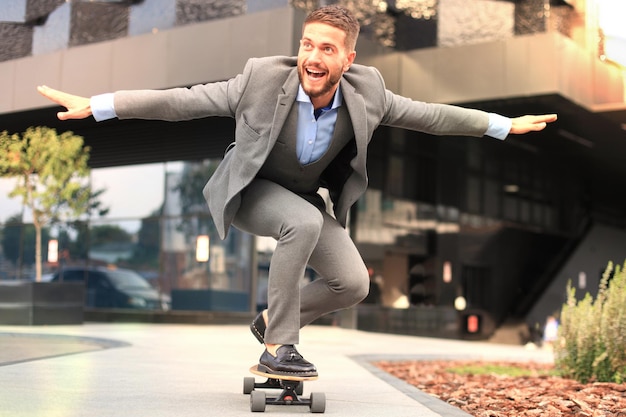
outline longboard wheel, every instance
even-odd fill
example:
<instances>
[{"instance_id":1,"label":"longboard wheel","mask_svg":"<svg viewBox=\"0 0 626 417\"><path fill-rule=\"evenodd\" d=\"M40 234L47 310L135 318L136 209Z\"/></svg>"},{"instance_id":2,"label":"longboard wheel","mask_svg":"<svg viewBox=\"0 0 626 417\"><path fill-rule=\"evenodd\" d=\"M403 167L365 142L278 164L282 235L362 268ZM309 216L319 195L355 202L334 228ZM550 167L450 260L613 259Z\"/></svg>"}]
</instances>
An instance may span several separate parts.
<instances>
[{"instance_id":1,"label":"longboard wheel","mask_svg":"<svg viewBox=\"0 0 626 417\"><path fill-rule=\"evenodd\" d=\"M315 392L310 394L310 411L313 413L324 413L326 406L326 401L325 394L320 392Z\"/></svg>"},{"instance_id":2,"label":"longboard wheel","mask_svg":"<svg viewBox=\"0 0 626 417\"><path fill-rule=\"evenodd\" d=\"M256 391L256 390L251 392L250 401L251 412L264 412L266 407L266 396L265 392L261 391Z\"/></svg>"},{"instance_id":3,"label":"longboard wheel","mask_svg":"<svg viewBox=\"0 0 626 417\"><path fill-rule=\"evenodd\" d=\"M243 386L243 393L246 394L251 394L255 387L255 378L253 377L244 377Z\"/></svg>"}]
</instances>

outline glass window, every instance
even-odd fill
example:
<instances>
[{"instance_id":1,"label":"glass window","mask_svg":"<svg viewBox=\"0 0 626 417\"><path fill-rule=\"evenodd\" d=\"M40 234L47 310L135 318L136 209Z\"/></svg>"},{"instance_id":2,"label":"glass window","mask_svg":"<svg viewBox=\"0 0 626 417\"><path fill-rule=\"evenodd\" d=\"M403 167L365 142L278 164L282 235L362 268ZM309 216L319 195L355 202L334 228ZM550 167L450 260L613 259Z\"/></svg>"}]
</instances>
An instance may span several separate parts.
<instances>
[{"instance_id":1,"label":"glass window","mask_svg":"<svg viewBox=\"0 0 626 417\"><path fill-rule=\"evenodd\" d=\"M109 286L105 275L98 272L88 271L87 287L88 289L105 288L109 288Z\"/></svg>"},{"instance_id":2,"label":"glass window","mask_svg":"<svg viewBox=\"0 0 626 417\"><path fill-rule=\"evenodd\" d=\"M544 212L543 205L540 203L533 203L532 206L532 220L533 224L540 225L542 225L543 219L543 210Z\"/></svg>"},{"instance_id":3,"label":"glass window","mask_svg":"<svg viewBox=\"0 0 626 417\"><path fill-rule=\"evenodd\" d=\"M3 0L2 8L0 6L0 21L5 22L23 22L26 14L26 0Z\"/></svg>"},{"instance_id":4,"label":"glass window","mask_svg":"<svg viewBox=\"0 0 626 417\"><path fill-rule=\"evenodd\" d=\"M482 170L482 159L481 146L475 141L470 140L472 139L468 139L466 156L467 160L466 163L468 168L478 171Z\"/></svg>"},{"instance_id":5,"label":"glass window","mask_svg":"<svg viewBox=\"0 0 626 417\"><path fill-rule=\"evenodd\" d=\"M509 195L504 195L504 205L503 209L504 211L503 215L505 219L510 220L516 221L518 218L518 202L517 198Z\"/></svg>"},{"instance_id":6,"label":"glass window","mask_svg":"<svg viewBox=\"0 0 626 417\"><path fill-rule=\"evenodd\" d=\"M129 23L128 32L130 36L138 35L171 28L175 26L176 20L176 0L152 0L150 1L145 1L130 8Z\"/></svg>"},{"instance_id":7,"label":"glass window","mask_svg":"<svg viewBox=\"0 0 626 417\"><path fill-rule=\"evenodd\" d=\"M491 267L487 266L462 265L462 272L463 292L469 307L478 308L487 308L493 303L489 296L491 289Z\"/></svg>"},{"instance_id":8,"label":"glass window","mask_svg":"<svg viewBox=\"0 0 626 417\"><path fill-rule=\"evenodd\" d=\"M529 201L525 199L520 199L519 208L520 214L520 218L519 220L524 223L530 223L531 219L531 205Z\"/></svg>"},{"instance_id":9,"label":"glass window","mask_svg":"<svg viewBox=\"0 0 626 417\"><path fill-rule=\"evenodd\" d=\"M519 181L518 162L513 160L509 159L504 167L504 177L506 181L512 184L518 184Z\"/></svg>"},{"instance_id":10,"label":"glass window","mask_svg":"<svg viewBox=\"0 0 626 417\"><path fill-rule=\"evenodd\" d=\"M85 280L85 272L82 270L70 270L68 271L63 271L63 273L59 275L59 280L67 281L72 282L80 282Z\"/></svg>"},{"instance_id":11,"label":"glass window","mask_svg":"<svg viewBox=\"0 0 626 417\"><path fill-rule=\"evenodd\" d=\"M109 212L103 217L109 219L129 219L123 226L129 231L137 231L140 225L139 218L151 215L161 209L164 199L164 187L167 165L159 163L140 165L93 169L91 173L92 188L96 190L105 189L100 199L105 207L109 207Z\"/></svg>"},{"instance_id":12,"label":"glass window","mask_svg":"<svg viewBox=\"0 0 626 417\"><path fill-rule=\"evenodd\" d=\"M202 194L202 189L219 163L219 159L199 162L174 162L93 169L91 173L91 182L94 190L104 190L97 198L108 211L103 217L92 213L92 217L46 227L43 232L44 248L48 239L55 238L59 243L59 264L44 264L45 273L53 273L58 269L74 266L113 266L134 271L164 293L168 293L173 289L216 289L224 291L249 292L251 288L253 237L232 228L224 241L220 240ZM34 227L29 224L23 225L20 204L6 197L15 182L2 178L0 182L2 203L0 209L1 226L0 279L26 278L33 276L34 252ZM199 236L207 236L209 241L209 259L205 262L196 261L196 243ZM5 224L8 218L13 223Z\"/></svg>"},{"instance_id":13,"label":"glass window","mask_svg":"<svg viewBox=\"0 0 626 417\"><path fill-rule=\"evenodd\" d=\"M484 214L488 217L498 217L500 213L501 187L499 182L495 180L486 179L484 183L485 190L484 191Z\"/></svg>"},{"instance_id":14,"label":"glass window","mask_svg":"<svg viewBox=\"0 0 626 417\"><path fill-rule=\"evenodd\" d=\"M404 182L403 184L404 171L404 158L397 156L390 156L389 163L389 168L387 180L387 190L392 196L401 197L403 196Z\"/></svg>"},{"instance_id":15,"label":"glass window","mask_svg":"<svg viewBox=\"0 0 626 417\"><path fill-rule=\"evenodd\" d=\"M273 9L274 8L285 7L289 5L289 0L247 0L247 12L251 13Z\"/></svg>"},{"instance_id":16,"label":"glass window","mask_svg":"<svg viewBox=\"0 0 626 417\"><path fill-rule=\"evenodd\" d=\"M481 207L481 182L480 178L476 176L471 175L466 178L466 199L467 211L471 213L480 213Z\"/></svg>"},{"instance_id":17,"label":"glass window","mask_svg":"<svg viewBox=\"0 0 626 417\"><path fill-rule=\"evenodd\" d=\"M69 2L61 5L52 12L48 17L45 25L34 27L32 50L33 55L45 54L65 49L68 47L70 30L71 8L71 3Z\"/></svg>"},{"instance_id":18,"label":"glass window","mask_svg":"<svg viewBox=\"0 0 626 417\"><path fill-rule=\"evenodd\" d=\"M112 270L107 272L107 276L115 288L149 288L147 281L137 274L127 271Z\"/></svg>"},{"instance_id":19,"label":"glass window","mask_svg":"<svg viewBox=\"0 0 626 417\"><path fill-rule=\"evenodd\" d=\"M497 156L492 155L491 157L486 157L484 163L484 171L487 175L497 177L495 176L499 176L500 172L500 162L497 158L499 157Z\"/></svg>"},{"instance_id":20,"label":"glass window","mask_svg":"<svg viewBox=\"0 0 626 417\"><path fill-rule=\"evenodd\" d=\"M0 177L0 223L6 222L9 218L17 216L21 218L22 208L21 201L17 198L10 198L9 194L14 188L16 184L16 178L8 178Z\"/></svg>"}]
</instances>

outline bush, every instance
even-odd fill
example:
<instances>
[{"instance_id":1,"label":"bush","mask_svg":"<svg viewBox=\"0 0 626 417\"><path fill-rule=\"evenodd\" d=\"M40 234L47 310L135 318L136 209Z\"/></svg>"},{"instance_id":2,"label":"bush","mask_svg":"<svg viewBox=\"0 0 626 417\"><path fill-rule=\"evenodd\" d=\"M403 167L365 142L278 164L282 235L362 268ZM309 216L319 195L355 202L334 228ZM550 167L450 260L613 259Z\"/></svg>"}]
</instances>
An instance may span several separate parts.
<instances>
[{"instance_id":1,"label":"bush","mask_svg":"<svg viewBox=\"0 0 626 417\"><path fill-rule=\"evenodd\" d=\"M575 379L583 383L592 381L621 383L626 381L626 262L621 268L610 261L601 281L595 302L588 292L582 300L577 301L575 296L576 290L569 281L567 288L567 302L562 306L558 341L555 345L555 363L557 371L564 377Z\"/></svg>"}]
</instances>

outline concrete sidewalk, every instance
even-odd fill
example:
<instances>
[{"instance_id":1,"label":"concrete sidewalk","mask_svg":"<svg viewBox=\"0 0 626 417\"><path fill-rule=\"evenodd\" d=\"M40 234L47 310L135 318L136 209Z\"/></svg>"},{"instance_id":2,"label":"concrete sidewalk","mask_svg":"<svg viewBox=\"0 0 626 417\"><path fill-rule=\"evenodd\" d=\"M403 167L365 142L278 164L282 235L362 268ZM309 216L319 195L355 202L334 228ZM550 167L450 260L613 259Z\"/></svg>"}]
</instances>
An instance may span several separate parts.
<instances>
[{"instance_id":1,"label":"concrete sidewalk","mask_svg":"<svg viewBox=\"0 0 626 417\"><path fill-rule=\"evenodd\" d=\"M247 370L257 362L262 350L245 325L179 325L108 323L88 323L83 325L43 327L0 326L0 417L128 417L132 416L169 417L245 416L250 414L249 396L243 394L243 378L251 375ZM325 392L327 416L461 417L467 414L375 368L370 362L382 360L453 358L552 361L552 353L544 350L530 350L516 346L371 333L323 326L310 326L302 330L299 351L319 368L320 380L305 383L305 397L311 392ZM284 416L310 414L307 406L267 406L266 413Z\"/></svg>"}]
</instances>

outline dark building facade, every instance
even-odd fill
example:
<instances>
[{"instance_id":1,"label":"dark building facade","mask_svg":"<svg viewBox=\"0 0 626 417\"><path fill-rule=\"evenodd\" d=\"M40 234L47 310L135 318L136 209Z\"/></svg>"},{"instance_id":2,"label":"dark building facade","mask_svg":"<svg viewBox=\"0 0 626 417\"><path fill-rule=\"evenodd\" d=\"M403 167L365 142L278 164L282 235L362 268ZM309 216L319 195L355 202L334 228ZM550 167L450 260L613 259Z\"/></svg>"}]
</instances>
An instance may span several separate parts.
<instances>
[{"instance_id":1,"label":"dark building facade","mask_svg":"<svg viewBox=\"0 0 626 417\"><path fill-rule=\"evenodd\" d=\"M369 190L351 212L350 231L372 273L372 292L354 312L362 329L451 337L468 336L468 318L480 321L476 337L487 337L500 325L511 320L541 327L548 316L557 313L565 297L565 283L571 279L582 292L593 292L608 261L622 263L626 257L625 204L619 193L626 183L626 142L623 74L618 66L602 61L588 40L592 28L586 17L586 2L530 0L427 0L410 2L390 1L348 2L362 22L362 37L357 49L357 62L379 67L390 89L418 100L451 103L509 115L558 112L560 120L542 132L506 139L439 137L387 128L377 130L369 151ZM159 241L150 262L131 261L137 252L119 258L98 258L95 251L74 262L112 262L151 271L161 289L216 289L247 294L250 311L263 304L263 291L272 243L233 233L227 242L218 242L199 192L233 136L233 121L217 118L178 123L134 121L56 121L54 108L36 95L35 85L44 84L85 95L127 88L163 88L223 80L236 75L250 56L296 53L304 11L327 1L223 1L167 0L76 2L33 0L11 0L0 7L0 87L10 93L0 99L0 129L18 133L33 125L46 125L81 134L92 150L90 162L94 172L115 167L185 162L176 173L165 168L163 201L155 211L141 217L141 226L132 241L138 246L151 224ZM205 264L194 260L196 235L211 236L211 260ZM121 218L90 219L90 227L122 223ZM4 255L5 277L15 276L15 264ZM180 184L194 184L197 195Z\"/></svg>"}]
</instances>

